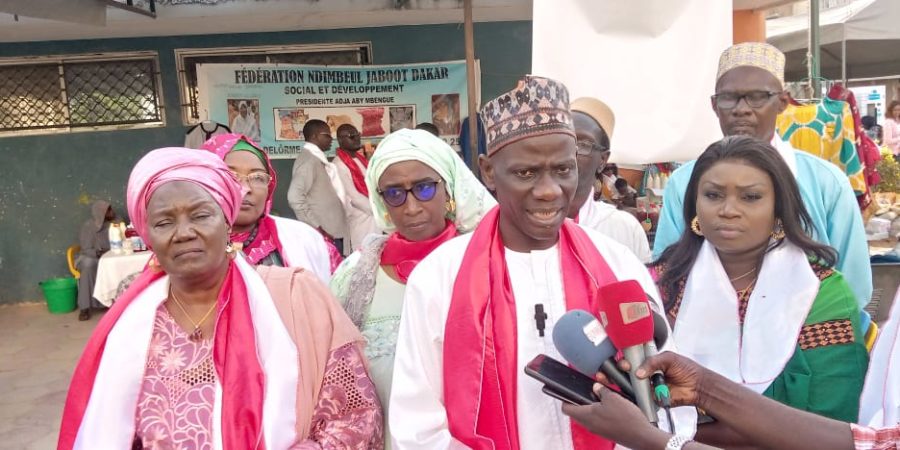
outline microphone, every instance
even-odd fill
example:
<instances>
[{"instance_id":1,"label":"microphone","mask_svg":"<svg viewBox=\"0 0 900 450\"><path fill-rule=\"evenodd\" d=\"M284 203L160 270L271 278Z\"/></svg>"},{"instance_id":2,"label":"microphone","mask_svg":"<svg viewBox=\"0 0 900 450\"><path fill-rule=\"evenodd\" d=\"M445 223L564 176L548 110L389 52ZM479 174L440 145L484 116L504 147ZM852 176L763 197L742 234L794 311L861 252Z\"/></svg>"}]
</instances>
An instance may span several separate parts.
<instances>
[{"instance_id":1,"label":"microphone","mask_svg":"<svg viewBox=\"0 0 900 450\"><path fill-rule=\"evenodd\" d=\"M597 293L600 309L599 316L609 338L616 348L620 349L632 368L629 375L638 405L650 423L658 424L657 410L652 394L649 380L637 378L635 373L646 357L644 344L653 341L654 322L647 297L639 283L633 279L609 284L600 288Z\"/></svg>"},{"instance_id":2,"label":"microphone","mask_svg":"<svg viewBox=\"0 0 900 450\"><path fill-rule=\"evenodd\" d=\"M651 309L654 335L652 340L644 344L645 356L648 358L655 356L659 353L658 348L664 346L669 336L667 321L664 317ZM665 382L664 374L660 371L655 371L650 378L650 382L654 390L654 394L656 399L664 409L668 420L669 427L669 431L674 434L674 424L671 413L671 398L669 389Z\"/></svg>"},{"instance_id":3,"label":"microphone","mask_svg":"<svg viewBox=\"0 0 900 450\"><path fill-rule=\"evenodd\" d=\"M553 328L552 335L554 345L563 357L570 365L583 374L593 378L598 370L603 373L620 388L622 394L631 401L635 401L634 391L628 378L628 374L623 372L617 367L613 358L618 351L609 340L605 331L597 318L585 310L571 310L564 314L556 323Z\"/></svg>"}]
</instances>

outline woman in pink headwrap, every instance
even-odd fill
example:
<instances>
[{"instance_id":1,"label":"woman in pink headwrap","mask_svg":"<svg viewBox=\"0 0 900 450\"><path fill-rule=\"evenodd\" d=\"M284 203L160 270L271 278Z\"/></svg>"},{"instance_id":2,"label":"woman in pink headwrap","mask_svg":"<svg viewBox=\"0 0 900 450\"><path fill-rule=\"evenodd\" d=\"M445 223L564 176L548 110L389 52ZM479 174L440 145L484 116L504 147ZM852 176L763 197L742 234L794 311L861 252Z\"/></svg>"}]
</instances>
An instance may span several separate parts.
<instances>
[{"instance_id":1,"label":"woman in pink headwrap","mask_svg":"<svg viewBox=\"0 0 900 450\"><path fill-rule=\"evenodd\" d=\"M276 184L276 173L267 154L246 136L239 134L222 134L214 137L203 144L202 148L212 152L224 160L235 177L246 191L231 234L232 243L239 244L248 261L255 265L271 265L287 267L300 267L313 271L327 284L332 272L342 260L338 250L313 228L302 222L270 215Z\"/></svg>"},{"instance_id":2,"label":"woman in pink headwrap","mask_svg":"<svg viewBox=\"0 0 900 450\"><path fill-rule=\"evenodd\" d=\"M103 317L89 341L75 371L64 410L58 449L182 448L187 449L370 449L382 446L382 412L360 350L362 337L319 280L307 271L263 266L256 269L235 251L228 237L244 196L225 162L210 153L176 147L151 151L135 165L127 189L128 212L138 232L154 253L151 264Z\"/></svg>"}]
</instances>

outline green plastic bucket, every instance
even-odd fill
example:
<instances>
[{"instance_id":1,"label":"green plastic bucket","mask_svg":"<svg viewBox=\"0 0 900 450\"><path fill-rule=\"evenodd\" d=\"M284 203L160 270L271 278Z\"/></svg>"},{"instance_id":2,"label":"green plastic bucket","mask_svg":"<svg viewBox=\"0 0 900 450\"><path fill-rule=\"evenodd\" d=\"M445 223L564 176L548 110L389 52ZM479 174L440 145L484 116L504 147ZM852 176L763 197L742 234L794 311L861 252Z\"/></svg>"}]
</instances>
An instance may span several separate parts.
<instances>
[{"instance_id":1,"label":"green plastic bucket","mask_svg":"<svg viewBox=\"0 0 900 450\"><path fill-rule=\"evenodd\" d=\"M64 314L75 310L77 306L77 279L70 277L64 277L45 280L39 283L46 299L49 312L53 314Z\"/></svg>"}]
</instances>

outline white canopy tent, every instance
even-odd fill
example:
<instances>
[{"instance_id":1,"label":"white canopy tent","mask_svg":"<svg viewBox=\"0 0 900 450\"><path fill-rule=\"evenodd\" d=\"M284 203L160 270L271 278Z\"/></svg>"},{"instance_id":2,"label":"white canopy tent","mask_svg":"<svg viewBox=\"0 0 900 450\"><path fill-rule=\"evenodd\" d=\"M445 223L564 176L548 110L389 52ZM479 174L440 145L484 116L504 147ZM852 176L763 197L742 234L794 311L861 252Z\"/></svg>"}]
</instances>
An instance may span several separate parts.
<instances>
[{"instance_id":1,"label":"white canopy tent","mask_svg":"<svg viewBox=\"0 0 900 450\"><path fill-rule=\"evenodd\" d=\"M850 79L873 78L900 75L900 0L858 0L845 6L820 12L819 38L821 53L820 60L822 77L833 79ZM809 20L806 14L769 20L767 24L767 41L787 54L786 79L796 81L806 77Z\"/></svg>"}]
</instances>

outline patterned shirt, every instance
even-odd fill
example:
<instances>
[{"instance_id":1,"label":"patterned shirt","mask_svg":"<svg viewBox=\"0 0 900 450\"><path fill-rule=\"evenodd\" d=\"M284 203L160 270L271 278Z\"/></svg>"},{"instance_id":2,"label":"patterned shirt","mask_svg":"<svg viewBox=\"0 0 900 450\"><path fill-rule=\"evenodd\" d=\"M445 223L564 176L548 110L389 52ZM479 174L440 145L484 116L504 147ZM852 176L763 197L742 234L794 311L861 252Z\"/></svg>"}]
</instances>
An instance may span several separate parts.
<instances>
[{"instance_id":1,"label":"patterned shirt","mask_svg":"<svg viewBox=\"0 0 900 450\"><path fill-rule=\"evenodd\" d=\"M850 425L853 436L855 450L896 450L900 449L900 426L896 426L891 428L878 429L852 424Z\"/></svg>"}]
</instances>

